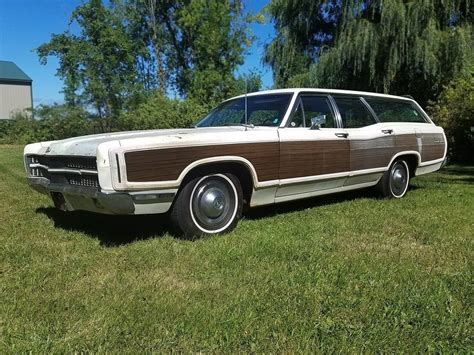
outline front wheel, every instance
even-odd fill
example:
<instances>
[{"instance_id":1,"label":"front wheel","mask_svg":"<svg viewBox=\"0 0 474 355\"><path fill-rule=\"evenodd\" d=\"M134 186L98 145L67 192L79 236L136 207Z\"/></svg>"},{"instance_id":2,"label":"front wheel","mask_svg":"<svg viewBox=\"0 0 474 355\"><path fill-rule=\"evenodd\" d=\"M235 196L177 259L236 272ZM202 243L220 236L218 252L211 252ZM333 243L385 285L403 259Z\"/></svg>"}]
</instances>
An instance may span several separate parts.
<instances>
[{"instance_id":1,"label":"front wheel","mask_svg":"<svg viewBox=\"0 0 474 355\"><path fill-rule=\"evenodd\" d=\"M385 172L378 184L378 188L384 197L391 198L402 198L406 193L408 188L410 176L408 164L404 159L399 159L394 161L389 170Z\"/></svg>"},{"instance_id":2,"label":"front wheel","mask_svg":"<svg viewBox=\"0 0 474 355\"><path fill-rule=\"evenodd\" d=\"M233 174L213 174L211 175L201 176L188 181L178 195L171 212L171 219L174 225L187 237L194 237L209 234L226 233L234 229L242 214L243 198L242 189L239 181Z\"/></svg>"}]
</instances>

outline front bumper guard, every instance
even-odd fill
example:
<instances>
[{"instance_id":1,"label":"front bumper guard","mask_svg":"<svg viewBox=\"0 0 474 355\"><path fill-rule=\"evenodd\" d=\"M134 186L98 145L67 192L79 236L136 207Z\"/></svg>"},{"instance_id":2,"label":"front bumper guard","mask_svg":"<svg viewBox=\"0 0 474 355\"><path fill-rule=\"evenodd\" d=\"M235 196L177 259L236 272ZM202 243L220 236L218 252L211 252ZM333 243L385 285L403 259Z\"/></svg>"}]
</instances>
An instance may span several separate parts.
<instances>
[{"instance_id":1,"label":"front bumper guard","mask_svg":"<svg viewBox=\"0 0 474 355\"><path fill-rule=\"evenodd\" d=\"M93 188L78 186L73 186L61 184L51 184L48 179L40 177L28 177L27 179L30 186L39 192L49 194L53 192L61 193L65 195L74 195L86 197L93 199L96 204L102 207L106 210L116 214L133 214L135 210L135 207L132 196L127 193L113 192L105 192Z\"/></svg>"}]
</instances>

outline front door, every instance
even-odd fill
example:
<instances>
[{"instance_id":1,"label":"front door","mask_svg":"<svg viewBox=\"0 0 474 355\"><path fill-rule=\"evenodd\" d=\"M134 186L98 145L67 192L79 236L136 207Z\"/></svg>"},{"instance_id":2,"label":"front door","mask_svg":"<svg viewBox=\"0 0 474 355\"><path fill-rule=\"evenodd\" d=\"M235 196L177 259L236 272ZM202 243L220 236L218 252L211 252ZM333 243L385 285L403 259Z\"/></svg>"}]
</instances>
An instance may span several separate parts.
<instances>
[{"instance_id":1,"label":"front door","mask_svg":"<svg viewBox=\"0 0 474 355\"><path fill-rule=\"evenodd\" d=\"M292 114L286 127L279 129L280 147L280 168L279 172L280 184L276 197L313 193L317 191L341 187L350 171L349 148L349 141L346 131L340 127L330 97L326 95L301 94L296 101Z\"/></svg>"}]
</instances>

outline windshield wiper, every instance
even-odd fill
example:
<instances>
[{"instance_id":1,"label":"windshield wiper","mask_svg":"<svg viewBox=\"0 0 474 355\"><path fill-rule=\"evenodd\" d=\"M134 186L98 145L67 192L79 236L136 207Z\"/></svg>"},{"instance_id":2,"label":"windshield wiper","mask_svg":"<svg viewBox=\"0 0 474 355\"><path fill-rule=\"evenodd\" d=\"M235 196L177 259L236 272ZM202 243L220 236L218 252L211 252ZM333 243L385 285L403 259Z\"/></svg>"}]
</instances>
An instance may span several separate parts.
<instances>
[{"instance_id":1,"label":"windshield wiper","mask_svg":"<svg viewBox=\"0 0 474 355\"><path fill-rule=\"evenodd\" d=\"M255 125L251 123L242 123L240 124L242 127L249 128L255 128Z\"/></svg>"}]
</instances>

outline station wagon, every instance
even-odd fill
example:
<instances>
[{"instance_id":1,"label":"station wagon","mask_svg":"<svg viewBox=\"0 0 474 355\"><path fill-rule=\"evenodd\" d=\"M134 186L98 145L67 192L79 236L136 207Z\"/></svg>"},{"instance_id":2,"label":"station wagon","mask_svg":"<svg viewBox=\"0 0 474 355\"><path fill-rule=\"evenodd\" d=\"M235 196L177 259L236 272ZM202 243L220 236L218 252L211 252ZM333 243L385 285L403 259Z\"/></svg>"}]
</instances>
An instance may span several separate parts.
<instances>
[{"instance_id":1,"label":"station wagon","mask_svg":"<svg viewBox=\"0 0 474 355\"><path fill-rule=\"evenodd\" d=\"M406 194L410 178L440 169L445 160L447 145L443 129L435 125L424 111L412 98L354 91L315 89L285 89L259 92L232 98L222 103L196 124L195 128L139 131L95 135L30 144L25 147L24 156L29 184L37 191L50 195L56 207L66 211L82 210L111 214L153 214L168 213L174 225L187 236L228 232L236 226L245 205L253 207L374 186L387 198L401 198Z\"/></svg>"}]
</instances>

